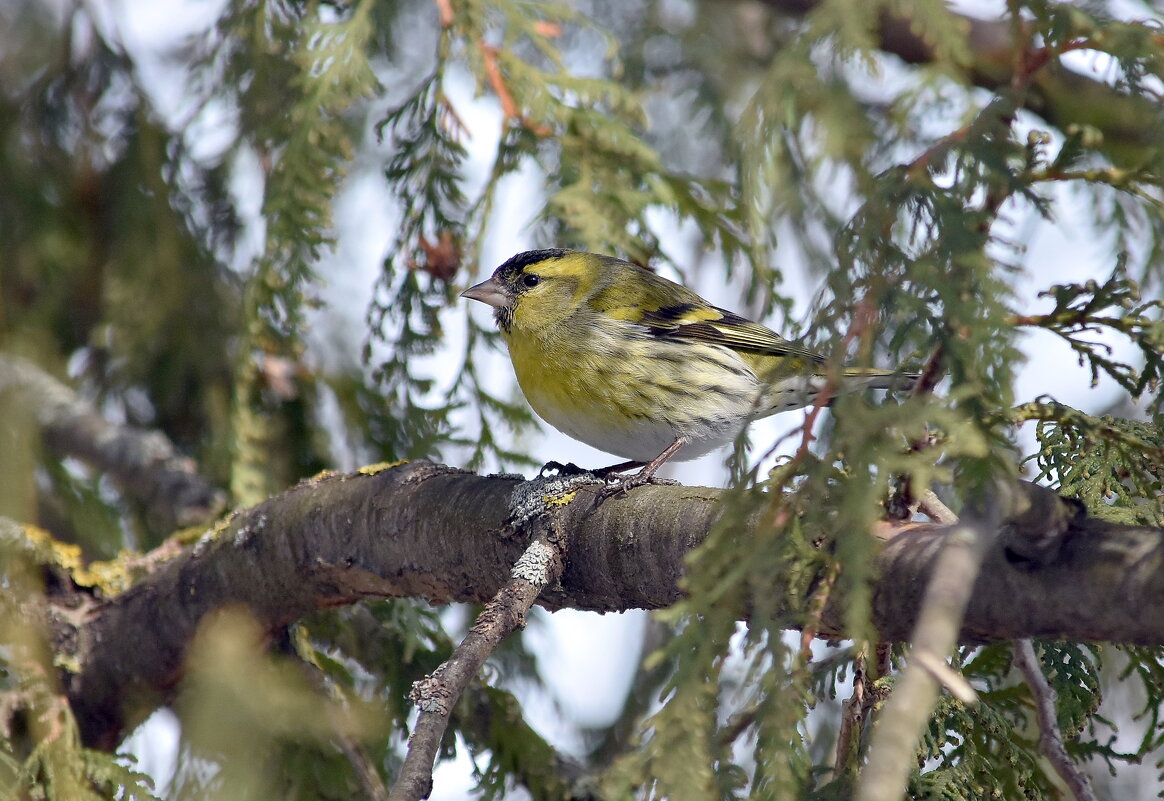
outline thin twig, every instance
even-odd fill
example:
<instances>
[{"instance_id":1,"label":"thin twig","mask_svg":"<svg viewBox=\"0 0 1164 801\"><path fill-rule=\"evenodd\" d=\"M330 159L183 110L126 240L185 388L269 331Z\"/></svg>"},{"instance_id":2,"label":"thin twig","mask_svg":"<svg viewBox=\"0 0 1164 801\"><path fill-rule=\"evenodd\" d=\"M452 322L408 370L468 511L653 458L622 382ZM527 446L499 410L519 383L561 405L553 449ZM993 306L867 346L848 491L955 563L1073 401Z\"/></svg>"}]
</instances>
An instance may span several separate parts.
<instances>
[{"instance_id":1,"label":"thin twig","mask_svg":"<svg viewBox=\"0 0 1164 801\"><path fill-rule=\"evenodd\" d=\"M488 80L502 107L503 116L507 119L521 120L521 114L519 108L503 78L498 60L498 49L481 40L478 45L482 55Z\"/></svg>"},{"instance_id":2,"label":"thin twig","mask_svg":"<svg viewBox=\"0 0 1164 801\"><path fill-rule=\"evenodd\" d=\"M336 719L335 724L335 744L348 762L366 801L389 801L388 791L379 773L358 740ZM315 660L309 648L294 638L289 638L288 647L299 656L299 663L305 676L316 692L330 700L339 709L347 710L347 702Z\"/></svg>"},{"instance_id":3,"label":"thin twig","mask_svg":"<svg viewBox=\"0 0 1164 801\"><path fill-rule=\"evenodd\" d=\"M507 85L501 69L498 57L501 51L497 48L482 40L477 43L483 59L487 79L502 106L504 121L515 120L530 131L539 136L548 136L552 133L552 129L546 125L533 122L523 114Z\"/></svg>"},{"instance_id":4,"label":"thin twig","mask_svg":"<svg viewBox=\"0 0 1164 801\"><path fill-rule=\"evenodd\" d=\"M958 516L943 503L932 489L924 489L918 498L919 510L935 522L941 524L953 524L958 522Z\"/></svg>"},{"instance_id":5,"label":"thin twig","mask_svg":"<svg viewBox=\"0 0 1164 801\"><path fill-rule=\"evenodd\" d=\"M718 741L721 746L730 747L746 731L755 724L761 710L760 705L753 705L731 716L724 727L718 732Z\"/></svg>"},{"instance_id":6,"label":"thin twig","mask_svg":"<svg viewBox=\"0 0 1164 801\"><path fill-rule=\"evenodd\" d=\"M806 662L812 659L811 644L819 631L822 618L832 591L840 574L841 566L840 560L834 560L829 566L810 599L808 613L802 630L800 644L800 656Z\"/></svg>"},{"instance_id":7,"label":"thin twig","mask_svg":"<svg viewBox=\"0 0 1164 801\"><path fill-rule=\"evenodd\" d=\"M596 772L610 767L621 756L632 748L639 725L653 707L660 688L673 669L670 660L654 660L654 656L674 635L672 627L651 615L646 622L641 642L638 666L624 705L617 719L603 731L601 737L587 756L587 763ZM729 745L735 740L723 740L727 735L721 732L721 741Z\"/></svg>"},{"instance_id":8,"label":"thin twig","mask_svg":"<svg viewBox=\"0 0 1164 801\"><path fill-rule=\"evenodd\" d=\"M390 796L391 801L417 801L431 794L433 766L454 706L485 661L509 634L525 625L527 614L543 589L560 578L564 565L564 544L555 533L552 518L544 523L544 531L528 547L514 566L510 579L486 605L468 633L447 661L424 679L415 683L410 694L420 711L409 742L407 754Z\"/></svg>"},{"instance_id":9,"label":"thin twig","mask_svg":"<svg viewBox=\"0 0 1164 801\"><path fill-rule=\"evenodd\" d=\"M1014 664L1023 675L1034 700L1037 720L1040 729L1039 748L1071 791L1078 801L1097 801L1093 791L1088 777L1080 771L1066 751L1057 721L1056 708L1057 695L1043 673L1031 639L1015 640L1013 648Z\"/></svg>"},{"instance_id":10,"label":"thin twig","mask_svg":"<svg viewBox=\"0 0 1164 801\"><path fill-rule=\"evenodd\" d=\"M944 362L944 347L940 342L933 350L927 360L917 380L909 393L909 397L918 397L925 394L931 394L936 386L944 376L943 366Z\"/></svg>"},{"instance_id":11,"label":"thin twig","mask_svg":"<svg viewBox=\"0 0 1164 801\"><path fill-rule=\"evenodd\" d=\"M867 687L866 657L863 650L855 659L854 666L853 692L842 708L841 721L838 733L833 772L834 777L839 777L851 772L855 772L857 746L860 740L860 733L867 709Z\"/></svg>"},{"instance_id":12,"label":"thin twig","mask_svg":"<svg viewBox=\"0 0 1164 801\"><path fill-rule=\"evenodd\" d=\"M352 767L358 782L366 798L370 801L390 801L387 790L374 766L361 746L351 736L340 736L337 745Z\"/></svg>"}]
</instances>

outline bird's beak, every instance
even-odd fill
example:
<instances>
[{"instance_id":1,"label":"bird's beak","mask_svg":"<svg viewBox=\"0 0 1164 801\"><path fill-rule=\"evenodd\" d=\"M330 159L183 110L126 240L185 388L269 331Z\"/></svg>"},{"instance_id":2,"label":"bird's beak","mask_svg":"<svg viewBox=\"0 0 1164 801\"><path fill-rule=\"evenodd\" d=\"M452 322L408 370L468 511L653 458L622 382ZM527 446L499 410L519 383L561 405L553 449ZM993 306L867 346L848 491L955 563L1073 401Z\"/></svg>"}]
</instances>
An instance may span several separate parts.
<instances>
[{"instance_id":1,"label":"bird's beak","mask_svg":"<svg viewBox=\"0 0 1164 801\"><path fill-rule=\"evenodd\" d=\"M473 286L461 293L462 297L479 301L496 308L501 308L510 304L510 298L496 278L492 277L487 280Z\"/></svg>"}]
</instances>

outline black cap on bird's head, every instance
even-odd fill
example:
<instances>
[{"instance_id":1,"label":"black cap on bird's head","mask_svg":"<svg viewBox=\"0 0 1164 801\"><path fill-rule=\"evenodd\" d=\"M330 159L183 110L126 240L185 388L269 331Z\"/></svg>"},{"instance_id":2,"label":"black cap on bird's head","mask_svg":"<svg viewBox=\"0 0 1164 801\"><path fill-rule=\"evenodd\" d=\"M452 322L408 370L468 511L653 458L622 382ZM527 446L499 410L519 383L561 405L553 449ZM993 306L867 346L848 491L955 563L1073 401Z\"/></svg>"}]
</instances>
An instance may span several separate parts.
<instances>
[{"instance_id":1,"label":"black cap on bird's head","mask_svg":"<svg viewBox=\"0 0 1164 801\"><path fill-rule=\"evenodd\" d=\"M509 331L512 320L515 301L521 292L532 288L540 282L540 276L526 270L529 266L565 256L572 251L562 249L543 249L523 252L513 256L496 269L490 278L477 284L462 292L460 296L482 302L494 307L494 316L497 323L503 331Z\"/></svg>"}]
</instances>

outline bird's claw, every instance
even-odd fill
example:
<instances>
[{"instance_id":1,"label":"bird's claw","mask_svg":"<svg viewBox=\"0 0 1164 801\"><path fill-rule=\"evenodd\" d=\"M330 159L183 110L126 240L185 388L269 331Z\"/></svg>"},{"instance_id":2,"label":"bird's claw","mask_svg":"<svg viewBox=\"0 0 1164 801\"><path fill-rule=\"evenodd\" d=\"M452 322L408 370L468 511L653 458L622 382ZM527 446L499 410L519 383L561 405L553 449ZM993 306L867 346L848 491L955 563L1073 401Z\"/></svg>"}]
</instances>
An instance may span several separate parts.
<instances>
[{"instance_id":1,"label":"bird's claw","mask_svg":"<svg viewBox=\"0 0 1164 801\"><path fill-rule=\"evenodd\" d=\"M605 499L626 494L632 489L645 485L672 486L677 486L680 482L672 479L660 478L653 475L643 476L636 474L621 478L613 474L606 476L607 485L599 493L600 498Z\"/></svg>"},{"instance_id":2,"label":"bird's claw","mask_svg":"<svg viewBox=\"0 0 1164 801\"><path fill-rule=\"evenodd\" d=\"M643 474L641 471L627 476L622 474L629 465L616 465L611 468L588 470L571 463L562 463L555 461L549 461L539 470L538 478L546 478L548 474L561 478L567 478L577 476L591 476L606 484L599 492L599 498L604 499L624 494L637 487L649 484L658 485L678 485L677 480L658 478L653 473Z\"/></svg>"}]
</instances>

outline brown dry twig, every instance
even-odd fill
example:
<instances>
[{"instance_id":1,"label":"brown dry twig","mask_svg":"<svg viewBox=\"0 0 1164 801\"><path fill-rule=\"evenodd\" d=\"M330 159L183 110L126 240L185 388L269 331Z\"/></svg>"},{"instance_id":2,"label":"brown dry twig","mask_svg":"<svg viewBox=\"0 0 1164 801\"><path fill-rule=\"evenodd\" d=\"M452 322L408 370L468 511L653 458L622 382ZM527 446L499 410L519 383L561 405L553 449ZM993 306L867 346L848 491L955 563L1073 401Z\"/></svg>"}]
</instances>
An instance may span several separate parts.
<instances>
[{"instance_id":1,"label":"brown dry twig","mask_svg":"<svg viewBox=\"0 0 1164 801\"><path fill-rule=\"evenodd\" d=\"M548 136L552 133L552 129L546 125L533 122L521 112L520 108L509 89L502 74L498 58L499 49L480 40L477 45L481 51L487 78L491 87L501 103L504 121L513 120L540 137Z\"/></svg>"},{"instance_id":2,"label":"brown dry twig","mask_svg":"<svg viewBox=\"0 0 1164 801\"><path fill-rule=\"evenodd\" d=\"M521 120L520 111L502 76L500 66L497 59L499 50L483 41L479 41L478 46L482 54L487 77L492 88L501 103L503 115L506 120L512 119Z\"/></svg>"}]
</instances>

